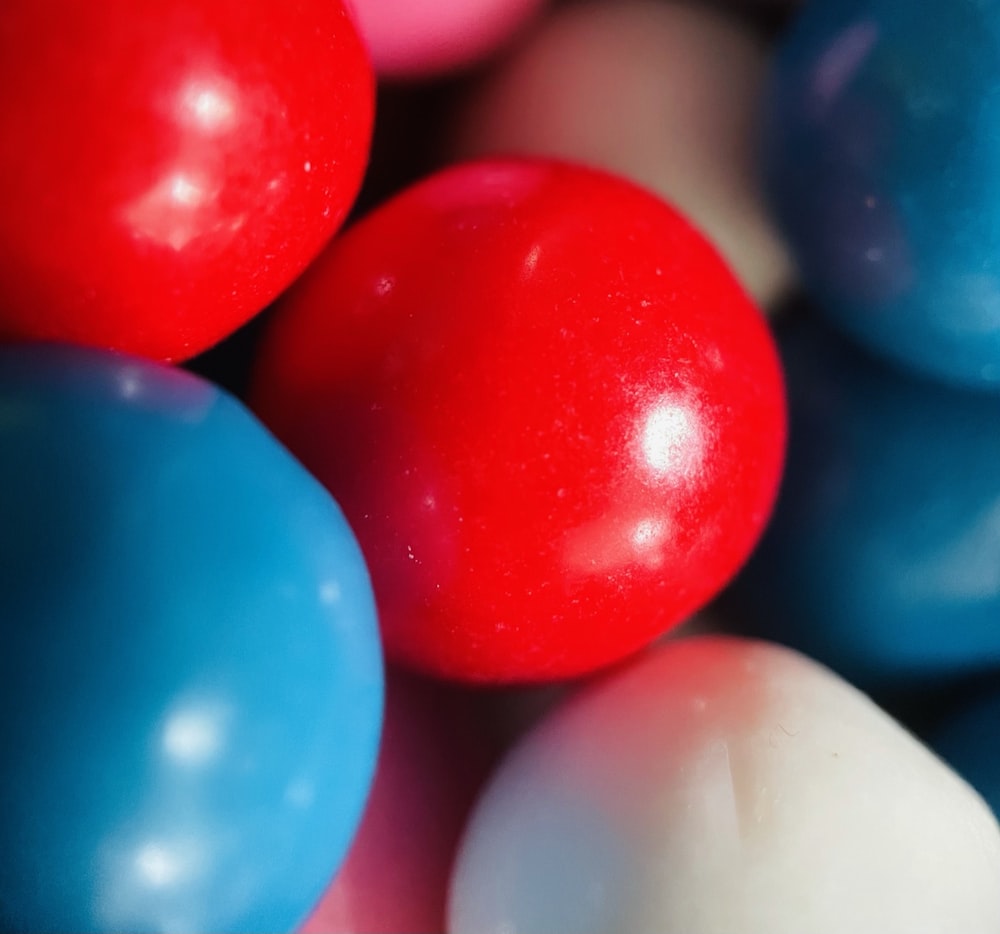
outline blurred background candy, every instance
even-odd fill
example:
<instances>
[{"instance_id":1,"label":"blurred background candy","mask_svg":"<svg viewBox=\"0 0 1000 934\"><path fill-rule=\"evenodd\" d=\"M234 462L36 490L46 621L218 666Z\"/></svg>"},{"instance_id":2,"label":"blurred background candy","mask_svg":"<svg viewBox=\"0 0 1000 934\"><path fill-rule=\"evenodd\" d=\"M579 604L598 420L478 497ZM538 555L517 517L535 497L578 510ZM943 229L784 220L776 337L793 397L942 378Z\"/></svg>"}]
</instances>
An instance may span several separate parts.
<instances>
[{"instance_id":1,"label":"blurred background candy","mask_svg":"<svg viewBox=\"0 0 1000 934\"><path fill-rule=\"evenodd\" d=\"M930 743L985 799L996 814L1000 814L1000 691L995 680L990 685L941 716L930 734Z\"/></svg>"},{"instance_id":2,"label":"blurred background candy","mask_svg":"<svg viewBox=\"0 0 1000 934\"><path fill-rule=\"evenodd\" d=\"M339 864L357 826L374 768L382 702L381 656L369 577L352 534L333 500L243 407L210 384L178 370L104 352L48 345L0 348L0 749L0 929L7 931L284 931L303 920Z\"/></svg>"},{"instance_id":3,"label":"blurred background candy","mask_svg":"<svg viewBox=\"0 0 1000 934\"><path fill-rule=\"evenodd\" d=\"M545 0L349 0L359 29L366 43L374 66L379 75L392 78L422 78L469 66L492 53L515 33L542 5Z\"/></svg>"},{"instance_id":4,"label":"blurred background candy","mask_svg":"<svg viewBox=\"0 0 1000 934\"><path fill-rule=\"evenodd\" d=\"M652 189L690 217L720 249L741 280L762 305L774 305L792 285L791 262L766 213L757 176L758 107L767 61L766 42L745 24L721 11L696 4L647 0L588 0L553 10L468 92L451 129L455 157L503 154L554 155L617 172Z\"/></svg>"},{"instance_id":5,"label":"blurred background candy","mask_svg":"<svg viewBox=\"0 0 1000 934\"><path fill-rule=\"evenodd\" d=\"M498 744L482 697L391 670L388 674L384 728L375 780L362 822L345 863L301 931L305 934L424 934L444 931L447 889L456 848L469 811L495 757Z\"/></svg>"},{"instance_id":6,"label":"blurred background candy","mask_svg":"<svg viewBox=\"0 0 1000 934\"><path fill-rule=\"evenodd\" d=\"M360 186L367 161L373 115L373 76L361 43L341 0L258 0L250 6L230 0L106 0L97 4L8 0L0 6L0 84L5 89L0 128L0 339L52 339L123 350L173 362L191 357L223 338L268 304L295 279L344 220Z\"/></svg>"},{"instance_id":7,"label":"blurred background candy","mask_svg":"<svg viewBox=\"0 0 1000 934\"><path fill-rule=\"evenodd\" d=\"M557 932L707 934L752 931L786 934L955 932L992 934L1000 928L1000 828L986 806L967 785L863 695L817 664L777 646L716 637L672 641L590 686L553 712L512 751L478 802L459 852L449 906L450 934L553 934Z\"/></svg>"},{"instance_id":8,"label":"blurred background candy","mask_svg":"<svg viewBox=\"0 0 1000 934\"><path fill-rule=\"evenodd\" d=\"M914 687L1000 667L1000 402L992 395L966 392L896 371L867 356L806 315L779 328L791 410L789 453L782 490L773 521L731 595L730 613L742 617L750 632L783 641L820 659L868 689L880 691Z\"/></svg>"},{"instance_id":9,"label":"blurred background candy","mask_svg":"<svg viewBox=\"0 0 1000 934\"><path fill-rule=\"evenodd\" d=\"M338 240L282 303L263 343L254 388L255 408L344 505L372 570L386 650L393 659L428 673L475 682L533 682L575 676L621 659L689 616L727 583L756 542L773 502L784 453L784 397L777 359L764 321L711 246L678 214L647 192L602 172L545 160L489 160L445 169L385 204Z\"/></svg>"},{"instance_id":10,"label":"blurred background candy","mask_svg":"<svg viewBox=\"0 0 1000 934\"><path fill-rule=\"evenodd\" d=\"M829 319L880 354L933 376L979 388L1000 389L1000 160L1000 95L1000 5L982 0L817 0L806 4L779 45L761 138L769 198L798 264L807 290Z\"/></svg>"}]
</instances>

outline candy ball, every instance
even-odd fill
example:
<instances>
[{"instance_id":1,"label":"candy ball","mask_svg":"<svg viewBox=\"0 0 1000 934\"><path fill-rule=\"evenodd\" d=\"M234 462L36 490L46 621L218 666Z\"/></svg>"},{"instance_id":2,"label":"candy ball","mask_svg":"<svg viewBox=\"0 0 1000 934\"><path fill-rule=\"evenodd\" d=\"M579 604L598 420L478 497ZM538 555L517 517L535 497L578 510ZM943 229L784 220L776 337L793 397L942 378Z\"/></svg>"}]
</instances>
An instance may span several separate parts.
<instances>
[{"instance_id":1,"label":"candy ball","mask_svg":"<svg viewBox=\"0 0 1000 934\"><path fill-rule=\"evenodd\" d=\"M602 172L549 161L495 160L452 167L391 200L335 242L279 308L262 348L253 395L258 411L342 503L370 564L388 653L399 662L442 676L482 682L536 681L577 675L625 656L681 620L710 598L744 561L769 515L783 458L785 413L779 365L765 322L712 248L679 214L645 191Z\"/></svg>"},{"instance_id":2,"label":"candy ball","mask_svg":"<svg viewBox=\"0 0 1000 934\"><path fill-rule=\"evenodd\" d=\"M937 725L930 738L932 745L985 799L996 814L1000 814L1000 723L1000 696L994 691L970 702L948 716Z\"/></svg>"},{"instance_id":3,"label":"candy ball","mask_svg":"<svg viewBox=\"0 0 1000 934\"><path fill-rule=\"evenodd\" d=\"M514 34L542 4L543 0L350 0L357 23L367 45L374 67L380 75L399 78L420 78L470 65L491 53Z\"/></svg>"},{"instance_id":4,"label":"candy ball","mask_svg":"<svg viewBox=\"0 0 1000 934\"><path fill-rule=\"evenodd\" d=\"M998 520L1000 513L1000 401L995 396L957 390L882 366L807 318L784 329L781 336L789 388L791 419L788 467L774 520L732 594L732 602L754 634L771 637L813 655L870 690L896 689L981 671L1000 665L1000 538Z\"/></svg>"},{"instance_id":5,"label":"candy ball","mask_svg":"<svg viewBox=\"0 0 1000 934\"><path fill-rule=\"evenodd\" d=\"M373 598L359 549L336 503L239 403L196 377L133 358L49 345L0 349L0 730L0 840L0 929L36 931L288 931L305 918L347 850L372 779L381 714L382 673Z\"/></svg>"},{"instance_id":6,"label":"candy ball","mask_svg":"<svg viewBox=\"0 0 1000 934\"><path fill-rule=\"evenodd\" d=\"M280 0L169 0L36 3L32 0L8 0L0 6L0 84L4 89L0 132L0 339L53 339L132 352L164 360L183 360L214 344L272 301L303 269L343 221L359 187L367 159L373 111L373 77L358 35L340 0L287 3Z\"/></svg>"},{"instance_id":7,"label":"candy ball","mask_svg":"<svg viewBox=\"0 0 1000 934\"><path fill-rule=\"evenodd\" d=\"M467 815L494 759L493 740L484 731L477 698L465 692L392 671L387 681L385 723L375 780L362 823L342 868L301 930L302 934L428 934L444 931L447 887L454 858Z\"/></svg>"},{"instance_id":8,"label":"candy ball","mask_svg":"<svg viewBox=\"0 0 1000 934\"><path fill-rule=\"evenodd\" d=\"M536 932L708 934L755 931L782 934L955 932L991 934L1000 928L1000 830L989 810L967 785L863 695L808 659L772 645L708 636L669 643L586 690L555 711L510 754L476 806L460 850L450 897L449 934L532 934Z\"/></svg>"},{"instance_id":9,"label":"candy ball","mask_svg":"<svg viewBox=\"0 0 1000 934\"><path fill-rule=\"evenodd\" d=\"M779 48L763 136L765 176L776 216L787 236L808 290L830 320L878 353L938 378L1000 391L1000 244L1000 96L1000 6L993 0L835 0L806 4Z\"/></svg>"},{"instance_id":10,"label":"candy ball","mask_svg":"<svg viewBox=\"0 0 1000 934\"><path fill-rule=\"evenodd\" d=\"M468 97L455 119L453 150L463 157L502 153L560 156L617 172L650 188L682 210L715 243L756 299L764 305L775 303L792 285L791 261L766 212L757 174L758 107L765 74L766 45L732 17L694 5L653 0L593 0L553 11Z\"/></svg>"}]
</instances>

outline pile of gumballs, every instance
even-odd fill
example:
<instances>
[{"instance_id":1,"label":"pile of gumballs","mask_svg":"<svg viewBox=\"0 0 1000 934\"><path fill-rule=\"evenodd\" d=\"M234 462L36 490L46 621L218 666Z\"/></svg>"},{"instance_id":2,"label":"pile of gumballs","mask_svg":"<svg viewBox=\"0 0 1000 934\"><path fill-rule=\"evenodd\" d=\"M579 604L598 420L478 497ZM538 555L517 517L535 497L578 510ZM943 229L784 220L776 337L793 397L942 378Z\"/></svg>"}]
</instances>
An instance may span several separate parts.
<instances>
[{"instance_id":1,"label":"pile of gumballs","mask_svg":"<svg viewBox=\"0 0 1000 934\"><path fill-rule=\"evenodd\" d=\"M349 934L1000 934L1000 378L1000 0L805 0L800 5L694 0L75 0L4 0L0 23L0 930L24 932L300 932Z\"/></svg>"}]
</instances>

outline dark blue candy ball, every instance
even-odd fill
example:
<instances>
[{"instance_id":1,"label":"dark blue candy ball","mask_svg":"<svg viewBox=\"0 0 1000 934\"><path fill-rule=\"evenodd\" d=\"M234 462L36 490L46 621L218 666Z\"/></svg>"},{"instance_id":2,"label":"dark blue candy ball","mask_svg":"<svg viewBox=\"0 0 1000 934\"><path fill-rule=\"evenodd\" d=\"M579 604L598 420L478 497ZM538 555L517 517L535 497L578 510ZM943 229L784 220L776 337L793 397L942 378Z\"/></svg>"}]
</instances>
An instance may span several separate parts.
<instances>
[{"instance_id":1,"label":"dark blue candy ball","mask_svg":"<svg viewBox=\"0 0 1000 934\"><path fill-rule=\"evenodd\" d=\"M936 377L980 388L1000 389L1000 0L815 0L806 5L781 45L772 77L763 137L766 185L776 217L790 241L808 290L832 321L877 352Z\"/></svg>"},{"instance_id":2,"label":"dark blue candy ball","mask_svg":"<svg viewBox=\"0 0 1000 934\"><path fill-rule=\"evenodd\" d=\"M781 336L790 400L790 438L786 475L772 524L732 593L733 601L752 613L754 633L794 645L870 689L906 688L920 679L946 679L1000 665L1000 397L951 388L885 367L838 339L832 332L807 320L792 323Z\"/></svg>"},{"instance_id":3,"label":"dark blue candy ball","mask_svg":"<svg viewBox=\"0 0 1000 934\"><path fill-rule=\"evenodd\" d=\"M978 699L942 722L930 738L931 744L986 800L996 814L1000 817L1000 694L993 694Z\"/></svg>"},{"instance_id":4,"label":"dark blue candy ball","mask_svg":"<svg viewBox=\"0 0 1000 934\"><path fill-rule=\"evenodd\" d=\"M286 932L304 918L340 862L356 827L373 772L382 705L382 670L373 599L360 551L336 503L238 402L194 376L133 359L64 347L0 349L0 849L0 930Z\"/></svg>"}]
</instances>

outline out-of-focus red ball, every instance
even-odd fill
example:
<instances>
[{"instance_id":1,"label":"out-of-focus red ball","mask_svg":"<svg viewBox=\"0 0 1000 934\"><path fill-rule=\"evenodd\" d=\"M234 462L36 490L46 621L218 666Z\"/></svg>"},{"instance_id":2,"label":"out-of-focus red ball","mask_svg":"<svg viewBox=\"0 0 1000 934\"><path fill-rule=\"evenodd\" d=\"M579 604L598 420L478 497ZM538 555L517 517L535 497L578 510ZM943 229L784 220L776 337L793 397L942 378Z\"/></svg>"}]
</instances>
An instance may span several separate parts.
<instances>
[{"instance_id":1,"label":"out-of-focus red ball","mask_svg":"<svg viewBox=\"0 0 1000 934\"><path fill-rule=\"evenodd\" d=\"M359 188L367 160L373 113L373 80L365 51L340 0L169 0L35 3L31 0L7 0L0 7L0 206L0 338L58 339L133 352L165 360L185 359L212 345L264 307L297 276L341 224Z\"/></svg>"},{"instance_id":2,"label":"out-of-focus red ball","mask_svg":"<svg viewBox=\"0 0 1000 934\"><path fill-rule=\"evenodd\" d=\"M764 320L712 247L675 211L637 186L598 171L549 161L513 160L467 164L444 171L393 199L335 242L284 301L262 350L255 388L256 409L341 502L369 560L388 653L402 663L443 676L481 682L527 682L568 677L598 668L636 650L704 604L734 574L756 541L772 506L784 454L785 406L778 360Z\"/></svg>"}]
</instances>

